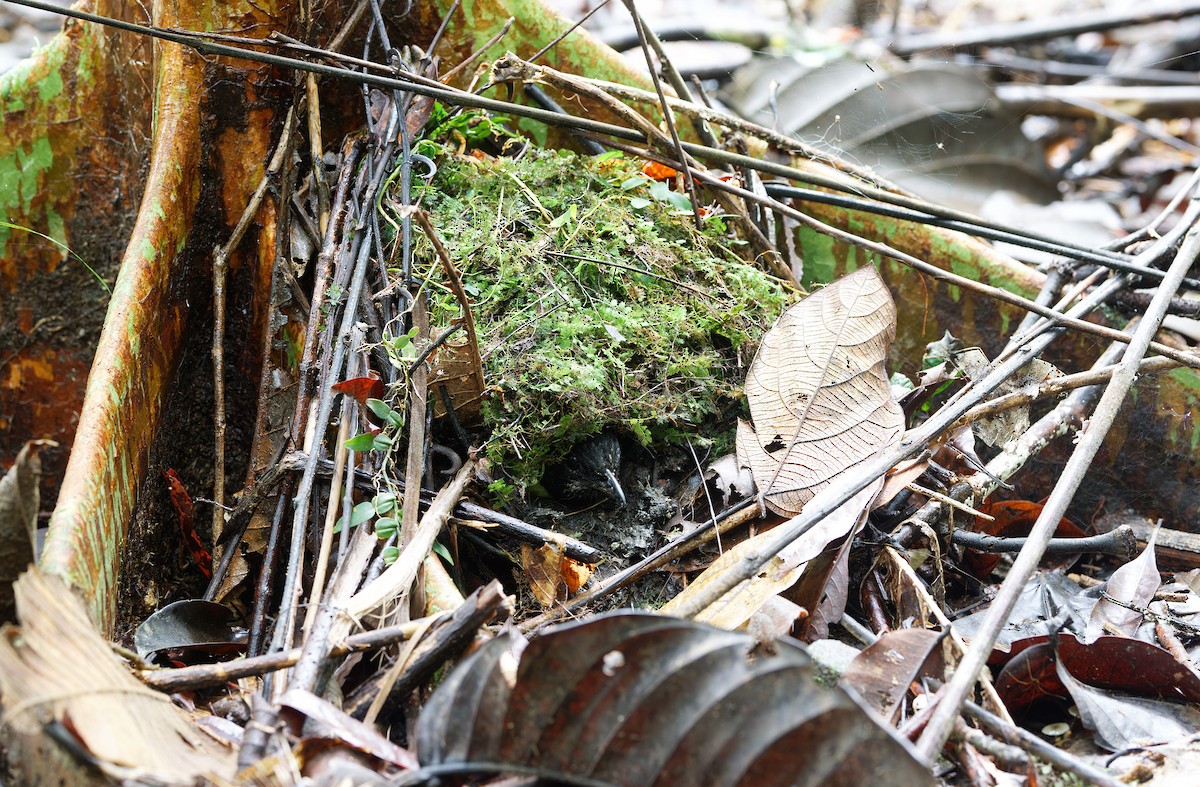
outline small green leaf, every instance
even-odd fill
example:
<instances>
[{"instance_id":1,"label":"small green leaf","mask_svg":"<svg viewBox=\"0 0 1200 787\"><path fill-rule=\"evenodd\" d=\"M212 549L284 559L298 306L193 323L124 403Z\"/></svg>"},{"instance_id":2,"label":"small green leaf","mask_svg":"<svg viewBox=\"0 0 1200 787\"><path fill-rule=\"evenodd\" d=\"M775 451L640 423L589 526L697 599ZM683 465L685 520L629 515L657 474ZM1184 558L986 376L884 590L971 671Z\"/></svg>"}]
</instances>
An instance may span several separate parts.
<instances>
[{"instance_id":1,"label":"small green leaf","mask_svg":"<svg viewBox=\"0 0 1200 787\"><path fill-rule=\"evenodd\" d=\"M560 228L569 222L573 221L577 218L578 210L577 205L572 204L566 211L550 222L550 227L555 229Z\"/></svg>"},{"instance_id":2,"label":"small green leaf","mask_svg":"<svg viewBox=\"0 0 1200 787\"><path fill-rule=\"evenodd\" d=\"M619 150L610 150L592 157L592 162L601 162L610 160L623 158L623 152Z\"/></svg>"},{"instance_id":3,"label":"small green leaf","mask_svg":"<svg viewBox=\"0 0 1200 787\"><path fill-rule=\"evenodd\" d=\"M382 400L369 397L366 401L366 405L376 417L381 419L390 420L390 416L392 412L391 408Z\"/></svg>"},{"instance_id":4,"label":"small green leaf","mask_svg":"<svg viewBox=\"0 0 1200 787\"><path fill-rule=\"evenodd\" d=\"M692 212L692 204L690 198L686 195L675 191L671 191L667 201L672 207L681 212Z\"/></svg>"},{"instance_id":5,"label":"small green leaf","mask_svg":"<svg viewBox=\"0 0 1200 787\"><path fill-rule=\"evenodd\" d=\"M630 199L630 205L633 210L641 210L647 207L651 204L651 200L643 197L635 197Z\"/></svg>"},{"instance_id":6,"label":"small green leaf","mask_svg":"<svg viewBox=\"0 0 1200 787\"><path fill-rule=\"evenodd\" d=\"M373 448L378 451L385 452L391 448L394 442L394 438L382 432L373 436Z\"/></svg>"},{"instance_id":7,"label":"small green leaf","mask_svg":"<svg viewBox=\"0 0 1200 787\"><path fill-rule=\"evenodd\" d=\"M372 501L374 505L376 513L381 516L395 510L397 503L397 498L394 493L386 492L375 495Z\"/></svg>"},{"instance_id":8,"label":"small green leaf","mask_svg":"<svg viewBox=\"0 0 1200 787\"><path fill-rule=\"evenodd\" d=\"M646 184L651 181L643 176L634 176L622 182L620 186L623 190L628 191Z\"/></svg>"},{"instance_id":9,"label":"small green leaf","mask_svg":"<svg viewBox=\"0 0 1200 787\"><path fill-rule=\"evenodd\" d=\"M652 198L660 202L664 202L679 211L691 211L691 203L690 199L687 195L671 190L666 182L656 182L651 184L649 190Z\"/></svg>"},{"instance_id":10,"label":"small green leaf","mask_svg":"<svg viewBox=\"0 0 1200 787\"><path fill-rule=\"evenodd\" d=\"M369 432L354 436L345 442L345 447L349 450L364 452L374 449L375 435Z\"/></svg>"},{"instance_id":11,"label":"small green leaf","mask_svg":"<svg viewBox=\"0 0 1200 787\"><path fill-rule=\"evenodd\" d=\"M435 541L432 547L433 552L442 558L448 565L453 566L454 562L446 546L439 542Z\"/></svg>"},{"instance_id":12,"label":"small green leaf","mask_svg":"<svg viewBox=\"0 0 1200 787\"><path fill-rule=\"evenodd\" d=\"M369 520L375 516L375 507L373 502L369 501L365 501L354 506L351 512L350 526L355 527ZM344 526L345 518L343 515L335 525L335 533L340 532Z\"/></svg>"},{"instance_id":13,"label":"small green leaf","mask_svg":"<svg viewBox=\"0 0 1200 787\"><path fill-rule=\"evenodd\" d=\"M376 521L375 534L380 540L389 538L397 532L399 524L398 518L393 517L381 517Z\"/></svg>"},{"instance_id":14,"label":"small green leaf","mask_svg":"<svg viewBox=\"0 0 1200 787\"><path fill-rule=\"evenodd\" d=\"M399 549L396 547L386 547L381 554L386 565L390 566L399 558Z\"/></svg>"}]
</instances>

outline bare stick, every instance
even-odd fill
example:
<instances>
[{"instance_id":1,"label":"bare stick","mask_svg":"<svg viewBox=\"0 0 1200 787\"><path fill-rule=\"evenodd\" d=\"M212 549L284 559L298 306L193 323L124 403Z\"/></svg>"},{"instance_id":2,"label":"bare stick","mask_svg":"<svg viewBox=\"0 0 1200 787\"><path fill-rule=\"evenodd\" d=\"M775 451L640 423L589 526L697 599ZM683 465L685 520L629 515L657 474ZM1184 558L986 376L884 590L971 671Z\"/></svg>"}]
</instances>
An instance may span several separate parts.
<instances>
[{"instance_id":1,"label":"bare stick","mask_svg":"<svg viewBox=\"0 0 1200 787\"><path fill-rule=\"evenodd\" d=\"M522 631L533 631L568 616L571 612L622 588L713 540L733 528L760 517L761 510L756 501L750 498L719 515L691 532L664 546L648 557L614 575L609 577L590 590L571 599L558 608L526 621L519 625Z\"/></svg>"},{"instance_id":2,"label":"bare stick","mask_svg":"<svg viewBox=\"0 0 1200 787\"><path fill-rule=\"evenodd\" d=\"M908 55L924 50L988 45L992 46L1042 40L1063 36L1073 36L1084 32L1101 31L1166 20L1175 20L1200 13L1200 2L1190 1L1149 4L1138 4L1127 9L1083 12L1077 14L1009 23L982 26L970 31L954 31L918 34L902 37L888 47L897 55Z\"/></svg>"},{"instance_id":3,"label":"bare stick","mask_svg":"<svg viewBox=\"0 0 1200 787\"><path fill-rule=\"evenodd\" d=\"M975 406L952 426L952 430L1016 407L1020 407L1074 390L1107 382L1120 365L1113 364L1065 376L999 396ZM1159 356L1142 360L1137 373L1142 375L1163 373L1181 367L1178 362L1169 358Z\"/></svg>"},{"instance_id":4,"label":"bare stick","mask_svg":"<svg viewBox=\"0 0 1200 787\"><path fill-rule=\"evenodd\" d=\"M407 592L417 574L419 567L432 547L433 543L475 472L476 460L469 460L463 464L452 481L440 490L422 519L412 542L404 546L397 561L373 582L369 584L352 597L346 605L347 612L352 618L361 619L377 614Z\"/></svg>"},{"instance_id":5,"label":"bare stick","mask_svg":"<svg viewBox=\"0 0 1200 787\"><path fill-rule=\"evenodd\" d=\"M411 652L401 658L384 674L374 676L356 690L347 700L345 710L356 717L365 711L367 723L372 723L386 703L398 701L429 677L450 658L465 649L479 632L480 628L500 616L512 613L509 601L498 579L475 591L454 613L439 620L436 629L412 644Z\"/></svg>"},{"instance_id":6,"label":"bare stick","mask_svg":"<svg viewBox=\"0 0 1200 787\"><path fill-rule=\"evenodd\" d=\"M1054 746L1032 733L1004 720L971 701L966 701L965 706L966 712L984 728L999 738L1024 749L1033 755L1062 771L1076 774L1099 787L1125 787L1124 783L1105 772ZM840 622L841 626L864 645L873 645L880 637L852 617L844 615Z\"/></svg>"},{"instance_id":7,"label":"bare stick","mask_svg":"<svg viewBox=\"0 0 1200 787\"><path fill-rule=\"evenodd\" d=\"M996 736L1022 748L1038 758L1065 772L1076 774L1097 787L1127 787L1124 782L1070 754L1048 743L1036 735L1000 718L973 702L969 701L965 703L966 712L984 728Z\"/></svg>"},{"instance_id":8,"label":"bare stick","mask_svg":"<svg viewBox=\"0 0 1200 787\"><path fill-rule=\"evenodd\" d=\"M759 202L819 232L895 260L931 277L967 289L978 292L997 301L1005 302L1046 318L1058 324L1115 341L1125 342L1130 338L1118 329L1101 326L1068 316L1003 289L982 284L971 279L941 269L882 243L865 239L827 224L776 201L725 183L703 172L697 172L696 176L707 185L735 193L750 201ZM1200 356L1193 352L1180 351L1159 342L1151 342L1150 347L1162 355L1194 368L1200 368Z\"/></svg>"},{"instance_id":9,"label":"bare stick","mask_svg":"<svg viewBox=\"0 0 1200 787\"><path fill-rule=\"evenodd\" d=\"M205 664L169 669L140 670L137 676L148 686L159 691L174 692L199 689L294 666L301 656L302 648L294 648L288 651L212 664ZM343 642L330 646L329 655L335 657L375 649L406 640L428 621L422 619L349 636Z\"/></svg>"},{"instance_id":10,"label":"bare stick","mask_svg":"<svg viewBox=\"0 0 1200 787\"><path fill-rule=\"evenodd\" d=\"M883 243L866 239L820 221L778 201L730 184L699 169L694 175L711 188L740 196L747 201L762 204L821 233L895 260L931 277L976 292L993 299L1010 304L1047 319L1049 323L1040 324L1035 330L1045 330L1048 325L1055 323L1114 341L1128 342L1128 335L1117 329L1082 320L1003 289L984 284L937 267ZM1160 354L1192 368L1200 368L1200 356L1193 352L1181 351L1160 342L1152 342L1150 347ZM660 156L653 151L637 149L622 143L608 142L611 147L676 166L676 162Z\"/></svg>"},{"instance_id":11,"label":"bare stick","mask_svg":"<svg viewBox=\"0 0 1200 787\"><path fill-rule=\"evenodd\" d=\"M1094 536L1079 538L1053 538L1047 544L1043 554L1050 555L1061 555L1091 553L1112 554L1128 560L1136 553L1137 543L1133 529L1127 525L1122 525L1109 532ZM955 529L952 538L955 544L978 551L993 553L1019 553L1030 539L1024 537L999 537L977 532Z\"/></svg>"},{"instance_id":12,"label":"bare stick","mask_svg":"<svg viewBox=\"0 0 1200 787\"><path fill-rule=\"evenodd\" d=\"M428 367L422 363L413 365L410 375L410 386L407 415L409 432L406 461L405 488L402 504L402 519L399 534L399 546L404 549L413 538L418 524L419 508L419 498L424 467L428 386ZM414 297L412 308L412 323L418 330L417 338L424 342L429 342L429 320L423 293L417 292Z\"/></svg>"},{"instance_id":13,"label":"bare stick","mask_svg":"<svg viewBox=\"0 0 1200 787\"><path fill-rule=\"evenodd\" d=\"M667 101L654 61L643 20L636 7L634 0L623 0L633 20L641 45L660 109L674 147L680 160L686 162L687 155L682 148L673 113ZM702 224L696 186L689 167L685 167L683 171L686 187L691 199L695 227L700 228Z\"/></svg>"},{"instance_id":14,"label":"bare stick","mask_svg":"<svg viewBox=\"0 0 1200 787\"><path fill-rule=\"evenodd\" d=\"M906 558L891 547L884 547L884 554L892 563L898 573L906 578L916 594L930 611L943 630L947 632L953 648L960 657L967 651L967 645L944 611L918 576ZM1011 722L1008 712L989 677L985 675L979 679L983 694L1003 718Z\"/></svg>"},{"instance_id":15,"label":"bare stick","mask_svg":"<svg viewBox=\"0 0 1200 787\"><path fill-rule=\"evenodd\" d=\"M329 486L328 502L321 534L303 629L306 636L311 631L325 591L325 582L331 556L334 532L340 509L337 502L342 495L342 482L349 452L345 444L350 436L350 396L344 396L343 400L335 450L334 467ZM343 532L348 532L350 528L350 519L348 518L343 524ZM358 334L358 325L351 330Z\"/></svg>"}]
</instances>

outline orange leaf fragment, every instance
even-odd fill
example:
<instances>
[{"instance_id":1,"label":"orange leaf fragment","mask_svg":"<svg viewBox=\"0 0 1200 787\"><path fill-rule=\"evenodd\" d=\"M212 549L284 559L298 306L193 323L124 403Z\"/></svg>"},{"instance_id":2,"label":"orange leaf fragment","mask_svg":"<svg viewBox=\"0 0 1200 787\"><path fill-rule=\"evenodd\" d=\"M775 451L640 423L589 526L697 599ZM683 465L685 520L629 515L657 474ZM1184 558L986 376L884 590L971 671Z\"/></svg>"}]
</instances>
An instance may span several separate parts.
<instances>
[{"instance_id":1,"label":"orange leaf fragment","mask_svg":"<svg viewBox=\"0 0 1200 787\"><path fill-rule=\"evenodd\" d=\"M678 171L668 166L652 161L647 161L643 167L643 174L652 179L657 180L669 180L674 178L679 174Z\"/></svg>"}]
</instances>

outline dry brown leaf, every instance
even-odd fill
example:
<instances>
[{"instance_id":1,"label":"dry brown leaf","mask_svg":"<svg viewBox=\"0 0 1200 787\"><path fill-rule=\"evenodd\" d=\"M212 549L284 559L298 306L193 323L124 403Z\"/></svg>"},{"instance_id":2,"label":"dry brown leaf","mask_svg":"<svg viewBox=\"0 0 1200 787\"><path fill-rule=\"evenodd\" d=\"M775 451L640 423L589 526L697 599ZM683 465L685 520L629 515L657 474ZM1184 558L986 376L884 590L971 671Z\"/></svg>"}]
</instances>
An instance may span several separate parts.
<instances>
[{"instance_id":1,"label":"dry brown leaf","mask_svg":"<svg viewBox=\"0 0 1200 787\"><path fill-rule=\"evenodd\" d=\"M1152 532L1148 543L1142 553L1116 570L1108 580L1104 588L1107 598L1102 596L1093 607L1086 631L1085 642L1089 643L1106 633L1119 633L1125 636L1133 637L1144 619L1141 610L1146 609L1162 583L1156 560L1155 544L1159 528L1155 528Z\"/></svg>"},{"instance_id":2,"label":"dry brown leaf","mask_svg":"<svg viewBox=\"0 0 1200 787\"><path fill-rule=\"evenodd\" d=\"M818 555L831 541L855 532L865 520L870 504L882 486L881 478L841 505L764 564L750 580L742 582L696 616L694 620L730 630L740 628L771 598L793 586L801 577L809 561ZM670 615L724 573L737 568L742 561L756 555L763 543L773 534L769 531L751 538L726 551L684 590L660 609L660 614Z\"/></svg>"},{"instance_id":3,"label":"dry brown leaf","mask_svg":"<svg viewBox=\"0 0 1200 787\"><path fill-rule=\"evenodd\" d=\"M19 452L12 466L0 481L0 622L14 620L15 612L12 584L36 559L35 550L38 512L40 505L39 488L41 469L38 453L41 448L58 446L53 440L28 441Z\"/></svg>"},{"instance_id":4,"label":"dry brown leaf","mask_svg":"<svg viewBox=\"0 0 1200 787\"><path fill-rule=\"evenodd\" d=\"M92 625L81 602L61 580L30 569L14 584L21 627L4 627L0 637L0 694L3 698L3 735L11 763L22 775L24 783L81 783L85 766L67 756L45 731L47 725L55 722L69 730L82 750L94 757L94 765L116 783L165 784L227 783L235 769L236 752L222 746L191 724L189 716L166 695L151 690L137 680Z\"/></svg>"},{"instance_id":5,"label":"dry brown leaf","mask_svg":"<svg viewBox=\"0 0 1200 787\"><path fill-rule=\"evenodd\" d=\"M747 376L746 391L753 424L738 422L737 452L741 465L750 468L769 508L791 517L837 476L896 439L904 427L902 410L892 397L884 362L895 335L895 306L885 284L873 267L867 266L835 282L790 308L765 336Z\"/></svg>"},{"instance_id":6,"label":"dry brown leaf","mask_svg":"<svg viewBox=\"0 0 1200 787\"><path fill-rule=\"evenodd\" d=\"M1029 426L1029 406L1021 406L1008 409L981 420L973 424L975 434L990 446L1000 446L1025 432ZM994 398L1029 387L1034 387L1064 376L1055 366L1039 358L1033 358L989 397ZM987 372L989 361L983 352L974 347L955 354L954 363L973 380L979 379Z\"/></svg>"},{"instance_id":7,"label":"dry brown leaf","mask_svg":"<svg viewBox=\"0 0 1200 787\"><path fill-rule=\"evenodd\" d=\"M565 556L562 544L547 543L536 549L527 544L521 546L521 565L534 597L543 608L551 608L579 589L591 576L591 567Z\"/></svg>"},{"instance_id":8,"label":"dry brown leaf","mask_svg":"<svg viewBox=\"0 0 1200 787\"><path fill-rule=\"evenodd\" d=\"M535 600L544 608L549 608L559 600L560 574L559 568L562 560L562 552L553 545L547 544L535 549L531 545L523 544L521 548L521 560L522 568Z\"/></svg>"},{"instance_id":9,"label":"dry brown leaf","mask_svg":"<svg viewBox=\"0 0 1200 787\"><path fill-rule=\"evenodd\" d=\"M480 424L480 409L484 390L479 349L470 342L447 341L433 355L430 383L435 393L440 386L445 386L447 394L453 404L456 416L464 425L471 426ZM432 398L436 416L441 417L446 414L445 404L440 393Z\"/></svg>"}]
</instances>

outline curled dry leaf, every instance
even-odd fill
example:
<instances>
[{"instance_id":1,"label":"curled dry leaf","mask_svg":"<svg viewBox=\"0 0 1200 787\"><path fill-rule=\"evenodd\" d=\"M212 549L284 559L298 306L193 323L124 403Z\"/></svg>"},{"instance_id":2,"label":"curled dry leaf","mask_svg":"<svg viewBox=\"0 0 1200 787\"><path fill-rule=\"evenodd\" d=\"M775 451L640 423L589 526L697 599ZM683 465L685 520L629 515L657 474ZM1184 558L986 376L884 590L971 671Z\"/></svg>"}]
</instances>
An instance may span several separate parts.
<instances>
[{"instance_id":1,"label":"curled dry leaf","mask_svg":"<svg viewBox=\"0 0 1200 787\"><path fill-rule=\"evenodd\" d=\"M895 306L885 284L873 267L865 267L827 286L789 309L765 336L747 376L746 389L752 423L738 422L737 452L741 465L750 468L768 507L791 517L838 475L856 465L896 439L904 427L902 411L892 396L884 361L895 335Z\"/></svg>"},{"instance_id":2,"label":"curled dry leaf","mask_svg":"<svg viewBox=\"0 0 1200 787\"><path fill-rule=\"evenodd\" d=\"M1105 585L1105 593L1109 598L1101 597L1096 603L1087 627L1085 641L1091 642L1105 633L1117 633L1132 637L1142 622L1143 616L1142 610L1147 607L1162 583L1156 562L1155 541L1158 533L1157 528L1152 534L1146 547L1140 555L1116 570Z\"/></svg>"},{"instance_id":3,"label":"curled dry leaf","mask_svg":"<svg viewBox=\"0 0 1200 787\"><path fill-rule=\"evenodd\" d=\"M908 745L871 718L858 700L839 688L819 685L815 664L798 644L786 639L758 648L751 636L659 616L617 613L554 628L514 654L511 632L491 640L458 666L427 702L417 723L416 747L423 769L451 766L488 773L509 772L513 766L547 781L625 785L705 785L886 784L901 787L934 783L929 771L914 758Z\"/></svg>"},{"instance_id":4,"label":"curled dry leaf","mask_svg":"<svg viewBox=\"0 0 1200 787\"><path fill-rule=\"evenodd\" d=\"M973 425L976 435L990 446L1001 446L1015 436L1025 433L1029 426L1029 406L1012 408L978 421ZM1065 375L1058 369L1044 360L1034 358L994 392L991 399L1028 387L1034 387ZM987 371L989 362L985 354L976 348L970 348L954 355L954 363L973 380L980 379Z\"/></svg>"},{"instance_id":5,"label":"curled dry leaf","mask_svg":"<svg viewBox=\"0 0 1200 787\"><path fill-rule=\"evenodd\" d=\"M865 520L871 500L875 498L883 482L879 479L840 506L764 564L752 578L740 583L696 616L695 620L723 628L735 629L741 626L772 597L791 588L806 572L809 562L815 558L833 541L856 532ZM762 545L771 536L769 531L751 538L726 551L686 588L658 611L669 616L726 572L736 569L742 561L755 558Z\"/></svg>"},{"instance_id":6,"label":"curled dry leaf","mask_svg":"<svg viewBox=\"0 0 1200 787\"><path fill-rule=\"evenodd\" d=\"M591 576L591 567L566 556L561 543L547 543L537 549L525 543L521 549L521 566L536 601L544 608L550 608L579 590Z\"/></svg>"},{"instance_id":7,"label":"curled dry leaf","mask_svg":"<svg viewBox=\"0 0 1200 787\"><path fill-rule=\"evenodd\" d=\"M0 622L13 620L15 612L12 584L36 558L35 552L37 523L40 502L39 487L42 467L37 453L44 447L54 447L58 444L49 440L28 441L19 452L12 466L0 481Z\"/></svg>"},{"instance_id":8,"label":"curled dry leaf","mask_svg":"<svg viewBox=\"0 0 1200 787\"><path fill-rule=\"evenodd\" d=\"M860 697L883 719L892 725L897 722L911 683L922 677L933 677L943 681L946 677L944 655L938 646L944 639L939 632L923 628L910 628L889 631L855 657L844 676L845 683L853 687Z\"/></svg>"},{"instance_id":9,"label":"curled dry leaf","mask_svg":"<svg viewBox=\"0 0 1200 787\"><path fill-rule=\"evenodd\" d=\"M1057 675L1075 703L1084 726L1093 731L1098 745L1110 751L1122 751L1137 747L1176 742L1190 738L1200 727L1200 712L1193 707L1154 699L1124 695L1086 685L1073 677L1062 660L1058 660L1056 666Z\"/></svg>"}]
</instances>

